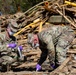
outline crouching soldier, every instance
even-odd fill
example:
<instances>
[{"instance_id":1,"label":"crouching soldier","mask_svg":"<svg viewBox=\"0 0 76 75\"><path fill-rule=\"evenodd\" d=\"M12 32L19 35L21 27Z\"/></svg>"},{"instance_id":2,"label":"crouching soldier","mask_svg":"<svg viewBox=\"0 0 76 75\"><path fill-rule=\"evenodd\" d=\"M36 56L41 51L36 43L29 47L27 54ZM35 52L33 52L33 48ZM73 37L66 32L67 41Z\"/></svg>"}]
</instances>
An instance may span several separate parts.
<instances>
[{"instance_id":1,"label":"crouching soldier","mask_svg":"<svg viewBox=\"0 0 76 75\"><path fill-rule=\"evenodd\" d=\"M29 33L28 35L28 39L27 40L30 45L34 48L38 47L39 45L39 49L40 48L42 52L39 60L36 66L36 70L38 71L41 70L41 66L44 61L46 60L48 54L49 61L52 68L54 69L58 66L56 65L60 65L66 58L66 53L69 48L71 45L71 43L75 36L74 31L68 26L53 26L49 28L45 30L44 30L37 34L35 34L31 33L33 34ZM56 60L57 58L57 62Z\"/></svg>"},{"instance_id":2,"label":"crouching soldier","mask_svg":"<svg viewBox=\"0 0 76 75\"><path fill-rule=\"evenodd\" d=\"M0 35L0 64L4 63L3 62L3 60L7 60L8 62L10 60L11 56L8 55L12 53L9 53L9 51L13 52L9 49L6 48L8 47L6 47L9 42L14 41L12 42L16 43L16 37L12 35L17 31L16 25L17 27L17 25L16 21L12 19L13 20L9 20L8 25L5 31L6 32L1 32ZM13 53L16 54L17 56L17 53ZM12 59L11 62L13 61ZM9 57L9 58L8 59L8 57Z\"/></svg>"}]
</instances>

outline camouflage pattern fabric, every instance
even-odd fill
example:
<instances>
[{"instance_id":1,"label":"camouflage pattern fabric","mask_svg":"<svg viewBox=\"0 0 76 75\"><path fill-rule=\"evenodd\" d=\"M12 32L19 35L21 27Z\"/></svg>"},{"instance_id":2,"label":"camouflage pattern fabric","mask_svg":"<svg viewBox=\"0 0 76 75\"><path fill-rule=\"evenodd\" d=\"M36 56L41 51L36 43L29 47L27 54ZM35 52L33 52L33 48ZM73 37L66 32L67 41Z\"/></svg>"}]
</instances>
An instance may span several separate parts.
<instances>
[{"instance_id":1,"label":"camouflage pattern fabric","mask_svg":"<svg viewBox=\"0 0 76 75\"><path fill-rule=\"evenodd\" d=\"M15 40L12 39L12 37L10 37L6 31L1 33L0 34L0 43L4 43L2 44L8 43ZM14 38L16 39L15 36Z\"/></svg>"},{"instance_id":2,"label":"camouflage pattern fabric","mask_svg":"<svg viewBox=\"0 0 76 75\"><path fill-rule=\"evenodd\" d=\"M0 61L1 59L0 63L3 65L10 64L18 60L17 48L15 49L7 48L6 46L7 44L6 43L1 45L0 46Z\"/></svg>"},{"instance_id":3,"label":"camouflage pattern fabric","mask_svg":"<svg viewBox=\"0 0 76 75\"><path fill-rule=\"evenodd\" d=\"M66 53L69 48L71 45L71 43L74 38L74 34L71 32L65 32L67 33L63 33L58 40L56 47L57 58L58 60L58 64L61 64L66 58Z\"/></svg>"},{"instance_id":4,"label":"camouflage pattern fabric","mask_svg":"<svg viewBox=\"0 0 76 75\"><path fill-rule=\"evenodd\" d=\"M73 40L75 35L74 36L73 30L69 27L71 26L54 26L50 28L39 33L38 36L39 38L40 48L43 52L45 49L49 51L48 52L50 64L52 63L56 64L54 63L55 61L55 55L57 56L56 57L58 61L57 63L60 64L65 60L66 56L67 49L68 49L71 44L72 40ZM58 54L54 54L56 53Z\"/></svg>"},{"instance_id":5,"label":"camouflage pattern fabric","mask_svg":"<svg viewBox=\"0 0 76 75\"><path fill-rule=\"evenodd\" d=\"M17 53L18 52L13 52L11 48L8 48L6 47L9 42L11 42L11 38L6 35L8 33L4 32L2 33L0 33L0 61L1 59L0 63L3 64L11 63L15 60L18 60L16 59L18 58L15 59L15 57L17 57Z\"/></svg>"}]
</instances>

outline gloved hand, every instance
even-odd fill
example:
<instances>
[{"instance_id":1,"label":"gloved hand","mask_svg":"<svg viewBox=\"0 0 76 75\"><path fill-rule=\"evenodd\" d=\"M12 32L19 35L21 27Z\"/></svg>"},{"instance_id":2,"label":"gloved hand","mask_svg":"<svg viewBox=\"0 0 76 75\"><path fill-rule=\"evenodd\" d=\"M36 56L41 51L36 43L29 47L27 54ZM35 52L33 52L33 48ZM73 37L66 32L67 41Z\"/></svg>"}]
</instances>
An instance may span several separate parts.
<instances>
[{"instance_id":1,"label":"gloved hand","mask_svg":"<svg viewBox=\"0 0 76 75\"><path fill-rule=\"evenodd\" d=\"M50 64L50 65L54 70L56 68L55 64Z\"/></svg>"},{"instance_id":2,"label":"gloved hand","mask_svg":"<svg viewBox=\"0 0 76 75\"><path fill-rule=\"evenodd\" d=\"M18 49L23 50L23 47L21 46L18 47L20 48Z\"/></svg>"},{"instance_id":3,"label":"gloved hand","mask_svg":"<svg viewBox=\"0 0 76 75\"><path fill-rule=\"evenodd\" d=\"M41 67L38 63L36 66L36 71L40 71L41 69Z\"/></svg>"},{"instance_id":4,"label":"gloved hand","mask_svg":"<svg viewBox=\"0 0 76 75\"><path fill-rule=\"evenodd\" d=\"M6 46L10 48L14 48L18 45L15 43L11 43Z\"/></svg>"}]
</instances>

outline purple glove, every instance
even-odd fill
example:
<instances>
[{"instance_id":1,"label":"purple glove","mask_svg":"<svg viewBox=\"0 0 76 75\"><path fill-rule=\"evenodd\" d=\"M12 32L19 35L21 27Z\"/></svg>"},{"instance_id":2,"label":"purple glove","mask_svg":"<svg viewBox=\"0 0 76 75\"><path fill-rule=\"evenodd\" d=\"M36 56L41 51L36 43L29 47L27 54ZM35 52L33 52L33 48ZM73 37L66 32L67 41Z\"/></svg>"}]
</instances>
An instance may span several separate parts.
<instances>
[{"instance_id":1,"label":"purple glove","mask_svg":"<svg viewBox=\"0 0 76 75\"><path fill-rule=\"evenodd\" d=\"M53 64L51 64L51 67L54 69L57 67Z\"/></svg>"},{"instance_id":2,"label":"purple glove","mask_svg":"<svg viewBox=\"0 0 76 75\"><path fill-rule=\"evenodd\" d=\"M11 43L7 45L7 47L14 48L18 45L14 43Z\"/></svg>"},{"instance_id":3,"label":"purple glove","mask_svg":"<svg viewBox=\"0 0 76 75\"><path fill-rule=\"evenodd\" d=\"M38 63L36 66L36 71L40 71L41 69L41 67Z\"/></svg>"},{"instance_id":4,"label":"purple glove","mask_svg":"<svg viewBox=\"0 0 76 75\"><path fill-rule=\"evenodd\" d=\"M18 49L23 50L23 47L21 46L18 47L20 48Z\"/></svg>"}]
</instances>

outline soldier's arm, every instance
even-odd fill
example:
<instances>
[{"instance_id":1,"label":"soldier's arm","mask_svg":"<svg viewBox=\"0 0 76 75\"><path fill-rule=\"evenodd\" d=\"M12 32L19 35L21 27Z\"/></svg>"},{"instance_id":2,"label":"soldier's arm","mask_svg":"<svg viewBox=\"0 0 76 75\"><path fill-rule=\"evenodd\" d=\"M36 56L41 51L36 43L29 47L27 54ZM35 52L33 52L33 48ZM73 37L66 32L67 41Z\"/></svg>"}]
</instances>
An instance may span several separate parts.
<instances>
[{"instance_id":1,"label":"soldier's arm","mask_svg":"<svg viewBox=\"0 0 76 75\"><path fill-rule=\"evenodd\" d=\"M38 62L39 65L43 65L42 64L46 59L48 54L48 50L41 48L42 54L41 52L40 58Z\"/></svg>"},{"instance_id":2,"label":"soldier's arm","mask_svg":"<svg viewBox=\"0 0 76 75\"><path fill-rule=\"evenodd\" d=\"M51 35L47 35L49 36L45 39L45 41L47 45L48 54L49 58L50 64L54 63L55 59L55 50L53 40Z\"/></svg>"},{"instance_id":3,"label":"soldier's arm","mask_svg":"<svg viewBox=\"0 0 76 75\"><path fill-rule=\"evenodd\" d=\"M55 51L53 42L51 34L50 36L48 32L43 32L39 34L39 39L40 39L42 44L46 44L43 46L44 45L39 45L43 47L40 48L42 52L41 55L39 62L39 64L41 64L46 60L48 53L49 55L49 60L51 64L51 62L52 56L54 61L55 57ZM45 46L45 47L44 48L44 46Z\"/></svg>"}]
</instances>

